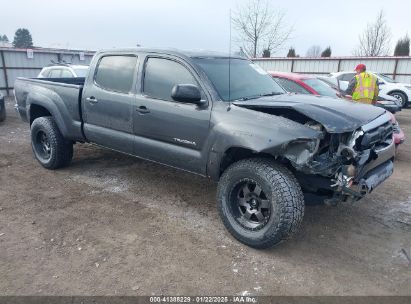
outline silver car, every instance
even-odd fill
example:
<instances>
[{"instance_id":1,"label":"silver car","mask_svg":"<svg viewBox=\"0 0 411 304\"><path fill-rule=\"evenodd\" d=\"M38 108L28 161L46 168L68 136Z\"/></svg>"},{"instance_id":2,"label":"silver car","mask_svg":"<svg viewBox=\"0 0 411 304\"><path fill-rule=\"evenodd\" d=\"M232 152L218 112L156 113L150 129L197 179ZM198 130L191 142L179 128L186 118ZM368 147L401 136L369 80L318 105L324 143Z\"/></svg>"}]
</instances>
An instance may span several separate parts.
<instances>
[{"instance_id":1,"label":"silver car","mask_svg":"<svg viewBox=\"0 0 411 304\"><path fill-rule=\"evenodd\" d=\"M86 77L89 67L85 65L71 65L69 64L65 65L61 64L63 65L56 65L45 67L43 68L37 77L38 78L69 78L82 77Z\"/></svg>"}]
</instances>

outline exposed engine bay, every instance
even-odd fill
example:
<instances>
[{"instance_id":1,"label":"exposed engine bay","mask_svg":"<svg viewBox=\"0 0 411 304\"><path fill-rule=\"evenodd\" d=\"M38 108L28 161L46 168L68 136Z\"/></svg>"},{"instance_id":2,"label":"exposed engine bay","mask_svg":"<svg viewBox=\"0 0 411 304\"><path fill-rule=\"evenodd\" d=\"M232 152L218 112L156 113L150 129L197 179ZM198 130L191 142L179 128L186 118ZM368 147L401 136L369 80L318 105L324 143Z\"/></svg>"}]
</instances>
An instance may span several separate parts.
<instances>
[{"instance_id":1,"label":"exposed engine bay","mask_svg":"<svg viewBox=\"0 0 411 304\"><path fill-rule=\"evenodd\" d=\"M303 144L293 142L286 150L284 155L296 170L310 176L321 176L330 180L329 189L333 191L333 200L337 201L346 200L350 198L356 200L369 193L393 173L392 149L394 149L392 124L387 117L387 121L380 119L351 132L339 134L326 132L321 124L311 120L307 121L304 125L322 133L322 138L316 141L310 141ZM316 192L327 183L316 184L314 179L308 179L308 187L306 182L301 183L309 189Z\"/></svg>"},{"instance_id":2,"label":"exposed engine bay","mask_svg":"<svg viewBox=\"0 0 411 304\"><path fill-rule=\"evenodd\" d=\"M259 108L258 110L268 114L275 114L299 123L318 132L319 136L315 139L302 138L290 142L283 148L282 157L291 164L294 172L305 192L327 197L327 201L332 204L342 201L357 200L373 190L393 173L393 157L395 149L393 138L393 125L388 114L384 114L368 123L352 131L343 133L331 132L322 124L292 109Z\"/></svg>"}]
</instances>

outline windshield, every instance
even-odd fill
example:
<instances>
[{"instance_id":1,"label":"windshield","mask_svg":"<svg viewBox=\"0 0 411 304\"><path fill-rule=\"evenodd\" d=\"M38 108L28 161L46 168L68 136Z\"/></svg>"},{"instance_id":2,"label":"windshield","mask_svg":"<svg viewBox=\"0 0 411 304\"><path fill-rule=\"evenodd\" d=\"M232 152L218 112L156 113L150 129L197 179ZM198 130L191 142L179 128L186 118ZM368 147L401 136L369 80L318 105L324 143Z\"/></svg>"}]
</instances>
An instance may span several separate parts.
<instances>
[{"instance_id":1,"label":"windshield","mask_svg":"<svg viewBox=\"0 0 411 304\"><path fill-rule=\"evenodd\" d=\"M285 92L272 78L269 74L264 71L261 67L247 60L241 59L215 58L195 58L194 60L198 66L200 66L212 83L220 97L224 101L230 101L244 99L257 98L261 96L268 95L284 94ZM230 62L230 87L229 84L229 60Z\"/></svg>"},{"instance_id":2,"label":"windshield","mask_svg":"<svg viewBox=\"0 0 411 304\"><path fill-rule=\"evenodd\" d=\"M378 78L379 77L386 82L390 83L394 83L397 82L390 77L384 74L377 74Z\"/></svg>"},{"instance_id":3,"label":"windshield","mask_svg":"<svg viewBox=\"0 0 411 304\"><path fill-rule=\"evenodd\" d=\"M319 95L332 97L336 97L336 91L333 89L328 85L320 80L316 78L311 78L313 79L306 79L302 80L303 82L315 90Z\"/></svg>"},{"instance_id":4,"label":"windshield","mask_svg":"<svg viewBox=\"0 0 411 304\"><path fill-rule=\"evenodd\" d=\"M74 72L76 73L76 77L86 77L88 72L88 67L76 67L78 68L73 68Z\"/></svg>"}]
</instances>

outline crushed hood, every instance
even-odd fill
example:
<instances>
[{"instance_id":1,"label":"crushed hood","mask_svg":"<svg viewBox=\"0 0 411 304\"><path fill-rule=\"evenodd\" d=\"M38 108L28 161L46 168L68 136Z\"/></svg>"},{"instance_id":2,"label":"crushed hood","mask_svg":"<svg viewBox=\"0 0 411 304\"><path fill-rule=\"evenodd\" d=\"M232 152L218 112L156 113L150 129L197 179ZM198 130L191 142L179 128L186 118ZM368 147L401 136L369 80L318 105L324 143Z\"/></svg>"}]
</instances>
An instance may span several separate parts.
<instances>
[{"instance_id":1,"label":"crushed hood","mask_svg":"<svg viewBox=\"0 0 411 304\"><path fill-rule=\"evenodd\" d=\"M384 109L374 106L321 96L286 94L282 95L265 97L243 101L237 101L233 102L234 105L255 110L266 108L273 109L291 109L309 118L322 124L329 133L340 133L353 131L375 119L385 113Z\"/></svg>"}]
</instances>

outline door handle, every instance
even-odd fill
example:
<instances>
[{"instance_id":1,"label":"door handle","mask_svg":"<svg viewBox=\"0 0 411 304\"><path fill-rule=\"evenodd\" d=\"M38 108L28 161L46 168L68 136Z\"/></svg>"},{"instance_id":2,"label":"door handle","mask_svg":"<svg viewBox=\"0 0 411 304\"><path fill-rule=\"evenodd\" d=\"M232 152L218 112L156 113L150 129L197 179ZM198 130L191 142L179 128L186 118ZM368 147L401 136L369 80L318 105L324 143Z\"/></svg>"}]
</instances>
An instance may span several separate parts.
<instances>
[{"instance_id":1,"label":"door handle","mask_svg":"<svg viewBox=\"0 0 411 304\"><path fill-rule=\"evenodd\" d=\"M142 114L150 113L150 112L149 108L148 110L146 106L141 106L137 108L136 111Z\"/></svg>"},{"instance_id":2,"label":"door handle","mask_svg":"<svg viewBox=\"0 0 411 304\"><path fill-rule=\"evenodd\" d=\"M89 97L87 97L86 100L91 103L96 104L94 103L98 103L98 100L93 96Z\"/></svg>"}]
</instances>

